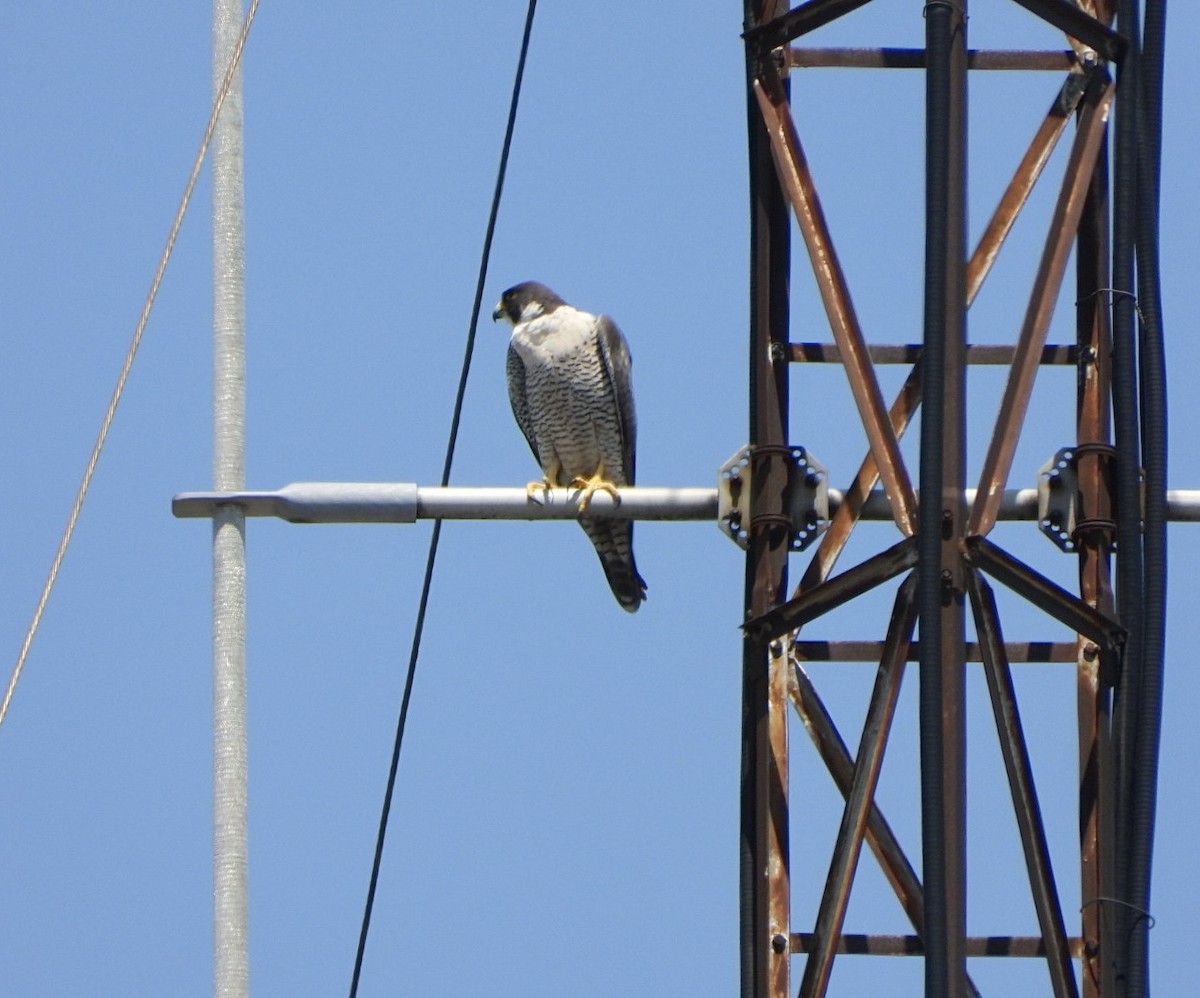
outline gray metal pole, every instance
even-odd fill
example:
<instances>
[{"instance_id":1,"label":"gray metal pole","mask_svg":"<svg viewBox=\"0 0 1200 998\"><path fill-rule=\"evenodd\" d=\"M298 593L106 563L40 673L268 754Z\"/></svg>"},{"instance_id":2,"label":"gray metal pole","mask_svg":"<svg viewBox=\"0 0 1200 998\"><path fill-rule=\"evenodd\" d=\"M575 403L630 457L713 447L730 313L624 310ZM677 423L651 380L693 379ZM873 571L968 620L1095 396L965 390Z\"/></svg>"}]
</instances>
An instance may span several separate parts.
<instances>
[{"instance_id":1,"label":"gray metal pole","mask_svg":"<svg viewBox=\"0 0 1200 998\"><path fill-rule=\"evenodd\" d=\"M213 520L214 819L214 990L218 998L245 998L249 992L247 910L247 785L245 671L245 515L238 505L224 504L217 507ZM237 68L217 125L213 146L214 445L214 484L219 491L244 489L244 230L242 73ZM242 19L242 0L214 0L212 47L213 93L218 93L237 42Z\"/></svg>"}]
</instances>

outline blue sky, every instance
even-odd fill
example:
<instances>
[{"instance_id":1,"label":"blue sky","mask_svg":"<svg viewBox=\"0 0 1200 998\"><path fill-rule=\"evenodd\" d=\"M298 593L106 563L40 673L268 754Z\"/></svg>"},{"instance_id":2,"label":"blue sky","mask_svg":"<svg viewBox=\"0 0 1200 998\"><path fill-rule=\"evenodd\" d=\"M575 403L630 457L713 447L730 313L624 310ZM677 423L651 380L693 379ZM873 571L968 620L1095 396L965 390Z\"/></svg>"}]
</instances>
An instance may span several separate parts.
<instances>
[{"instance_id":1,"label":"blue sky","mask_svg":"<svg viewBox=\"0 0 1200 998\"><path fill-rule=\"evenodd\" d=\"M737 986L737 822L742 554L711 524L642 524L636 541L650 600L634 618L617 608L583 534L571 523L446 525L360 995L729 995ZM209 529L170 516L171 495L210 486L211 281L207 176L189 212L88 502L0 740L0 949L5 993L24 996L202 995L211 992ZM263 5L246 50L248 486L266 489L301 480L437 481L526 3L427 5L295 3ZM542 279L577 306L614 315L631 342L640 415L639 482L705 486L746 437L747 194L740 5L543 4L539 10L484 304L521 279ZM7 540L0 581L0 642L14 661L208 116L210 65L208 4L7 5L0 15L0 313L6 353L0 419ZM305 527L253 520L248 527L252 991L260 996L336 995L348 986L430 525ZM920 74L812 71L794 77L796 116L865 330L878 342L919 339L923 136ZM1188 652L1200 531L1180 524L1172 528L1171 619L1152 939L1155 985L1166 995L1190 986L1199 736L1191 717L1200 689ZM1200 13L1178 4L1170 10L1162 228L1172 408L1172 487L1200 487L1190 382L1199 360L1194 270L1200 123L1185 69ZM969 681L970 932L1029 934L1036 927L981 675ZM1074 681L1068 667L1019 668L1017 680L1069 925L1076 907ZM1057 75L974 74L971 81L972 242L1059 86ZM522 485L536 470L509 412L503 377L505 329L482 322L453 477L457 484ZM840 813L838 797L800 727L792 727L794 929L812 921ZM1066 150L1060 150L969 319L973 341L1010 342L1019 324ZM793 435L846 484L865 448L840 371L795 371ZM907 679L878 798L912 857L919 857L914 673ZM1040 464L1072 439L1073 374L1043 375L1010 484L1031 487ZM813 37L812 44L921 45L921 5L877 2ZM972 46L1060 48L1063 40L1015 4L973 4ZM919 994L920 962L839 958L830 995ZM847 931L907 931L872 857L863 855ZM853 745L873 670L856 664L812 671ZM811 626L808 637L882 637L891 591ZM1041 962L972 961L984 993L1045 993ZM1000 525L996 538L1067 585L1074 564L1026 525ZM794 340L829 339L800 244L796 243ZM971 382L971 461L976 475L1003 375L984 371ZM1052 622L1000 595L1010 638L1063 638ZM866 525L843 564L891 542L893 526ZM1049 339L1073 336L1068 289ZM887 369L885 394L904 377Z\"/></svg>"}]
</instances>

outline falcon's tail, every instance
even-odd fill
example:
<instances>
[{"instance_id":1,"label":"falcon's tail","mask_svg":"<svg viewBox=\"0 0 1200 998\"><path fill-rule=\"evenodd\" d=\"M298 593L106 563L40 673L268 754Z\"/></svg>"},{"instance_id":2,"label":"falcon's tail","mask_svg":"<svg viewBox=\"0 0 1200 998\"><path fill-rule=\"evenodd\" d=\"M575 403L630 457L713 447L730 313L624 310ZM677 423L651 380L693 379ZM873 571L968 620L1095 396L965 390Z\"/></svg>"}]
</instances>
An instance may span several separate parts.
<instances>
[{"instance_id":1,"label":"falcon's tail","mask_svg":"<svg viewBox=\"0 0 1200 998\"><path fill-rule=\"evenodd\" d=\"M596 549L612 592L623 609L635 613L646 596L646 583L638 573L632 549L632 522L605 518L584 518L580 522Z\"/></svg>"}]
</instances>

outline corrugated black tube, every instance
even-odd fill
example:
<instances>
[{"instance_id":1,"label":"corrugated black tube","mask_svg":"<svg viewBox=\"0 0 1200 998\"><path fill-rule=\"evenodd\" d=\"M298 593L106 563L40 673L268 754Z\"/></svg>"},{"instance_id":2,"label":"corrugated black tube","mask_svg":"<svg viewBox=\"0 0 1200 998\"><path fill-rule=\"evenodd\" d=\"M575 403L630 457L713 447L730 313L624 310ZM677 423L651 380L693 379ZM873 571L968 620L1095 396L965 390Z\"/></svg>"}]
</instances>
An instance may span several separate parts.
<instances>
[{"instance_id":1,"label":"corrugated black tube","mask_svg":"<svg viewBox=\"0 0 1200 998\"><path fill-rule=\"evenodd\" d=\"M1117 515L1117 609L1127 633L1114 702L1114 745L1118 783L1116 797L1116 897L1128 899L1131 788L1142 655L1141 605L1143 596L1143 568L1141 523L1140 456L1135 323L1135 237L1137 154L1137 70L1138 0L1119 0L1118 29L1132 42L1119 68L1113 158L1113 238L1112 295L1113 337L1112 374L1113 416L1117 458L1116 481ZM1127 907L1118 903L1111 908L1116 952L1112 956L1119 982L1125 980L1129 920Z\"/></svg>"},{"instance_id":2,"label":"corrugated black tube","mask_svg":"<svg viewBox=\"0 0 1200 998\"><path fill-rule=\"evenodd\" d=\"M1138 168L1136 250L1139 316L1141 321L1140 362L1142 397L1142 451L1145 470L1143 644L1132 783L1129 899L1139 910L1131 927L1128 995L1132 998L1145 998L1150 992L1148 946L1150 895L1163 693L1167 579L1167 398L1159 255L1159 216L1162 119L1162 88L1165 33L1165 0L1146 0L1138 72Z\"/></svg>"}]
</instances>

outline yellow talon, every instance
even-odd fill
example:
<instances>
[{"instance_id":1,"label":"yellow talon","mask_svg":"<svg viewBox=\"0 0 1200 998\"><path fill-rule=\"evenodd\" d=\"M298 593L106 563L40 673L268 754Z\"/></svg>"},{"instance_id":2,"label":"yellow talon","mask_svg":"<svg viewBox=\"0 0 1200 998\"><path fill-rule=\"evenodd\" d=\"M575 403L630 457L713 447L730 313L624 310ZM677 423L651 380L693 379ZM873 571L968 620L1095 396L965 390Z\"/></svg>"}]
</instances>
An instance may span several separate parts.
<instances>
[{"instance_id":1,"label":"yellow talon","mask_svg":"<svg viewBox=\"0 0 1200 998\"><path fill-rule=\"evenodd\" d=\"M536 502L540 501L544 502L547 494L553 486L551 482L547 477L539 481L532 481L527 484L525 488L528 500ZM536 498L535 493L540 490L542 493L542 500Z\"/></svg>"},{"instance_id":2,"label":"yellow talon","mask_svg":"<svg viewBox=\"0 0 1200 998\"><path fill-rule=\"evenodd\" d=\"M620 496L616 485L612 482L604 479L602 467L590 478L577 477L571 483L571 488L577 488L581 490L578 507L580 513L584 513L587 509L594 494L598 491L607 492L612 498L615 505L620 503Z\"/></svg>"}]
</instances>

